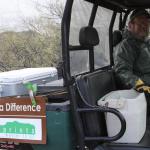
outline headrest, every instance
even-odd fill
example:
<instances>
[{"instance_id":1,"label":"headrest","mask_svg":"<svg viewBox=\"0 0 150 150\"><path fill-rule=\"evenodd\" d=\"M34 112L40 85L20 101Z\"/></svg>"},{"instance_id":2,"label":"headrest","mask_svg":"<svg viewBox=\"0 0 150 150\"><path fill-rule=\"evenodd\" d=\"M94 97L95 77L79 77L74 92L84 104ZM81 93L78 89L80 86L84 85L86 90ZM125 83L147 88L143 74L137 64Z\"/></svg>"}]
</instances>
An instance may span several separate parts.
<instances>
[{"instance_id":1,"label":"headrest","mask_svg":"<svg viewBox=\"0 0 150 150\"><path fill-rule=\"evenodd\" d=\"M79 39L80 45L87 46L95 46L99 44L99 38L97 30L95 28L88 26L86 27L82 27L79 34Z\"/></svg>"},{"instance_id":2,"label":"headrest","mask_svg":"<svg viewBox=\"0 0 150 150\"><path fill-rule=\"evenodd\" d=\"M122 39L122 35L121 31L117 30L113 32L113 46L115 46L119 43L120 43Z\"/></svg>"}]
</instances>

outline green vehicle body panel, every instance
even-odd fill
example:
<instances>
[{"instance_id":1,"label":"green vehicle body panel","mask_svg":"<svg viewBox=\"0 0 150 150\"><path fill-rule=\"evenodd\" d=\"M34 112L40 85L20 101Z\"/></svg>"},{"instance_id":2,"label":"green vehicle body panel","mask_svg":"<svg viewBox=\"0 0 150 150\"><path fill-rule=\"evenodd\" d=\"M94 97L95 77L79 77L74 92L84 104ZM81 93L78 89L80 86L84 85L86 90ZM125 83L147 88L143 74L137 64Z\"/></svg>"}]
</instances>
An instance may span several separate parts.
<instances>
[{"instance_id":1,"label":"green vehicle body panel","mask_svg":"<svg viewBox=\"0 0 150 150\"><path fill-rule=\"evenodd\" d=\"M36 145L32 145L33 149L36 150L60 150L60 147L63 150L74 150L75 148L75 134L73 132L73 125L71 117L71 112L69 111L64 112L62 111L49 111L46 113L47 117L47 144L43 145L43 144Z\"/></svg>"}]
</instances>

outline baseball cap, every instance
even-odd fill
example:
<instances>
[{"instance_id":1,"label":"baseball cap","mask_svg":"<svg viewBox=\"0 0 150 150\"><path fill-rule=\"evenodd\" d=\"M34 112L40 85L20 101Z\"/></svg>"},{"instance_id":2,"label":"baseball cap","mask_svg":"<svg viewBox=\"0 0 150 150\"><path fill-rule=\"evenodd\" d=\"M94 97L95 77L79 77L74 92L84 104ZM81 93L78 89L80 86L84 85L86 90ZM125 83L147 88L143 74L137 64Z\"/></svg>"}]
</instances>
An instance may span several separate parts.
<instances>
[{"instance_id":1,"label":"baseball cap","mask_svg":"<svg viewBox=\"0 0 150 150\"><path fill-rule=\"evenodd\" d=\"M130 21L139 16L147 16L145 17L150 18L150 16L149 12L148 12L144 9L135 9L137 10L133 10L132 14L130 16Z\"/></svg>"}]
</instances>

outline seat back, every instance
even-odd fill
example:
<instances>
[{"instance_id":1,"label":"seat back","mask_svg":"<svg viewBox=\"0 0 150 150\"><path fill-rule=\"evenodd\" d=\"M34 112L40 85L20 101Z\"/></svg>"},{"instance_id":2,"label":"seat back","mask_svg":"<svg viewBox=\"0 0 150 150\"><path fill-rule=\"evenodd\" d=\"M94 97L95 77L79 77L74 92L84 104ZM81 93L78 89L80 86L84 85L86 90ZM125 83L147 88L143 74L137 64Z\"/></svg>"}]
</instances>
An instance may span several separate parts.
<instances>
[{"instance_id":1,"label":"seat back","mask_svg":"<svg viewBox=\"0 0 150 150\"><path fill-rule=\"evenodd\" d=\"M122 41L122 35L121 31L117 30L116 29L113 33L113 47L114 47Z\"/></svg>"},{"instance_id":2,"label":"seat back","mask_svg":"<svg viewBox=\"0 0 150 150\"><path fill-rule=\"evenodd\" d=\"M115 82L114 84L113 72L111 71L98 71L91 73L77 77L77 85L79 93L82 99L80 103L80 107L87 107L86 103L93 106L97 105L97 101L103 96L108 93L116 89ZM107 135L106 128L105 120L104 117L104 113L90 112L92 113L87 112L89 113L86 113L82 116L85 132L87 136L103 136ZM83 102L84 100L84 104Z\"/></svg>"}]
</instances>

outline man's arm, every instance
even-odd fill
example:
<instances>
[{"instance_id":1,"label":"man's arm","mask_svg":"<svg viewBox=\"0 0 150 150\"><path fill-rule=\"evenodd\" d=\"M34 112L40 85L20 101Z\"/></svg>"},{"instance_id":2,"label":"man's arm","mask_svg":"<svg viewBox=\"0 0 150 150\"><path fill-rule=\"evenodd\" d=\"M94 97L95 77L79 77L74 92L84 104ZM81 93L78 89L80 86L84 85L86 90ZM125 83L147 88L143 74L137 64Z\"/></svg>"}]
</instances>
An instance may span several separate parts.
<instances>
[{"instance_id":1,"label":"man's arm","mask_svg":"<svg viewBox=\"0 0 150 150\"><path fill-rule=\"evenodd\" d=\"M115 63L114 67L116 74L116 75L122 83L124 85L127 87L135 87L136 83L136 81L140 78L133 73L133 68L135 61L135 60L137 56L136 50L132 48L132 47L127 40L125 40L123 41L118 45L114 48L114 65Z\"/></svg>"}]
</instances>

